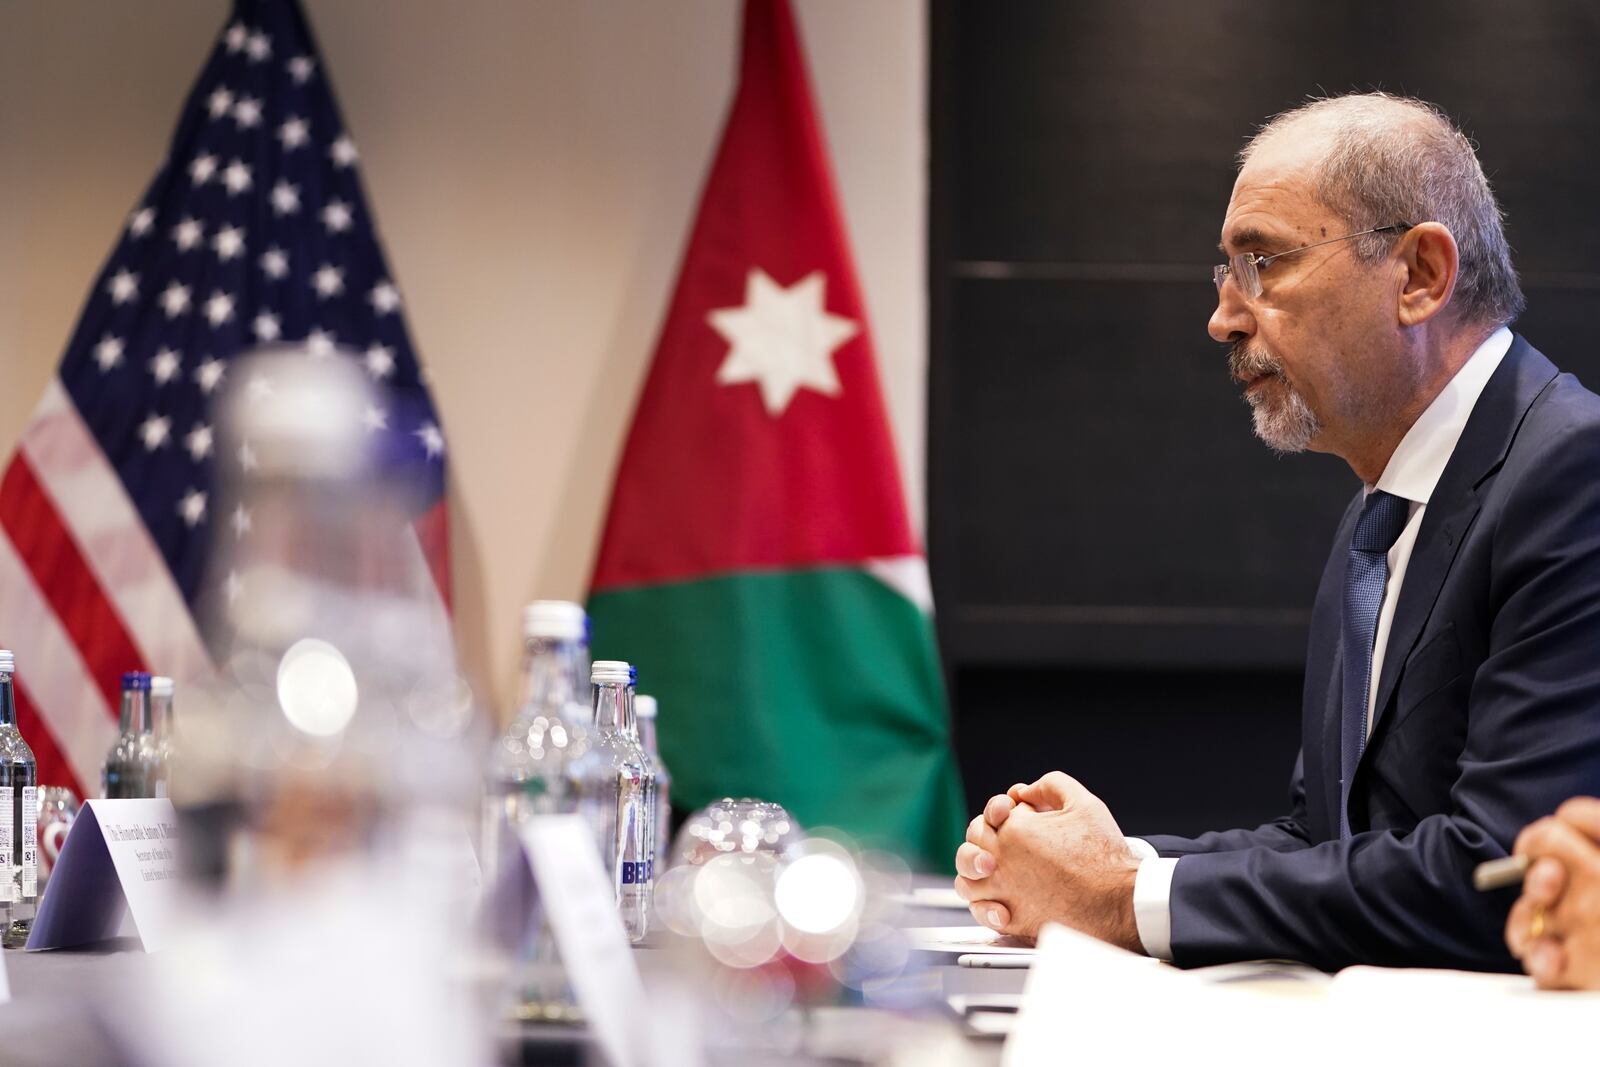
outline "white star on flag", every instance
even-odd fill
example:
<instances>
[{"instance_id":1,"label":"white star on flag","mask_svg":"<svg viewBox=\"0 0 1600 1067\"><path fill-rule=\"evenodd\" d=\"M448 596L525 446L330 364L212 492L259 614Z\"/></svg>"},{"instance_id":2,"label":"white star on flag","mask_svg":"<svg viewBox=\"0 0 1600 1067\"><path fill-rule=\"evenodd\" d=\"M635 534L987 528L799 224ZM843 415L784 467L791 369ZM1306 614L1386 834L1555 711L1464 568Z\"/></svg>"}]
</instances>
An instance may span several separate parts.
<instances>
[{"instance_id":1,"label":"white star on flag","mask_svg":"<svg viewBox=\"0 0 1600 1067\"><path fill-rule=\"evenodd\" d=\"M392 349L382 345L374 344L367 349L364 360L367 371L375 379L384 379L394 372L394 355Z\"/></svg>"},{"instance_id":2,"label":"white star on flag","mask_svg":"<svg viewBox=\"0 0 1600 1067\"><path fill-rule=\"evenodd\" d=\"M253 331L258 340L265 342L275 341L280 335L280 323L277 316L264 310L256 316L252 325Z\"/></svg>"},{"instance_id":3,"label":"white star on flag","mask_svg":"<svg viewBox=\"0 0 1600 1067\"><path fill-rule=\"evenodd\" d=\"M152 414L147 419L140 427L138 432L147 451L153 451L166 443L170 429L170 419Z\"/></svg>"},{"instance_id":4,"label":"white star on flag","mask_svg":"<svg viewBox=\"0 0 1600 1067\"><path fill-rule=\"evenodd\" d=\"M202 393L209 396L221 382L225 373L225 363L212 357L208 357L196 368L195 379Z\"/></svg>"},{"instance_id":5,"label":"white star on flag","mask_svg":"<svg viewBox=\"0 0 1600 1067\"><path fill-rule=\"evenodd\" d=\"M221 118L229 112L234 102L233 94L226 87L219 87L207 98L207 108L210 115L213 119Z\"/></svg>"},{"instance_id":6,"label":"white star on flag","mask_svg":"<svg viewBox=\"0 0 1600 1067\"><path fill-rule=\"evenodd\" d=\"M227 322L232 318L234 310L234 302L231 296L219 290L213 292L212 296L205 303L205 315L212 326L217 327Z\"/></svg>"},{"instance_id":7,"label":"white star on flag","mask_svg":"<svg viewBox=\"0 0 1600 1067\"><path fill-rule=\"evenodd\" d=\"M123 268L108 281L107 289L111 296L113 303L120 306L135 298L138 293L139 275Z\"/></svg>"},{"instance_id":8,"label":"white star on flag","mask_svg":"<svg viewBox=\"0 0 1600 1067\"><path fill-rule=\"evenodd\" d=\"M198 525L205 517L207 497L205 493L191 487L179 502L178 512L188 526L192 528Z\"/></svg>"},{"instance_id":9,"label":"white star on flag","mask_svg":"<svg viewBox=\"0 0 1600 1067\"><path fill-rule=\"evenodd\" d=\"M190 161L189 172L192 182L196 185L204 185L214 175L217 164L216 158L208 154L203 154Z\"/></svg>"},{"instance_id":10,"label":"white star on flag","mask_svg":"<svg viewBox=\"0 0 1600 1067\"><path fill-rule=\"evenodd\" d=\"M330 145L329 154L336 167L342 169L347 168L355 163L359 157L353 141L348 134L342 134Z\"/></svg>"},{"instance_id":11,"label":"white star on flag","mask_svg":"<svg viewBox=\"0 0 1600 1067\"><path fill-rule=\"evenodd\" d=\"M330 233L341 233L347 231L352 223L352 212L349 204L337 199L328 203L322 211L321 216L325 226Z\"/></svg>"},{"instance_id":12,"label":"white star on flag","mask_svg":"<svg viewBox=\"0 0 1600 1067\"><path fill-rule=\"evenodd\" d=\"M292 79L298 84L304 84L310 79L315 67L315 62L309 56L298 56L291 59L287 65L287 69Z\"/></svg>"},{"instance_id":13,"label":"white star on flag","mask_svg":"<svg viewBox=\"0 0 1600 1067\"><path fill-rule=\"evenodd\" d=\"M236 53L242 50L245 46L250 32L241 23L234 23L227 28L224 37L227 49L231 53Z\"/></svg>"},{"instance_id":14,"label":"white star on flag","mask_svg":"<svg viewBox=\"0 0 1600 1067\"><path fill-rule=\"evenodd\" d=\"M343 271L330 264L324 264L310 276L312 285L320 299L325 299L337 295L343 291Z\"/></svg>"},{"instance_id":15,"label":"white star on flag","mask_svg":"<svg viewBox=\"0 0 1600 1067\"><path fill-rule=\"evenodd\" d=\"M202 223L190 217L185 217L172 231L173 239L180 251L185 252L189 251L202 242L204 234L204 227Z\"/></svg>"},{"instance_id":16,"label":"white star on flag","mask_svg":"<svg viewBox=\"0 0 1600 1067\"><path fill-rule=\"evenodd\" d=\"M376 406L368 406L363 416L363 422L367 432L374 432L387 429L387 416L383 409Z\"/></svg>"},{"instance_id":17,"label":"white star on flag","mask_svg":"<svg viewBox=\"0 0 1600 1067\"><path fill-rule=\"evenodd\" d=\"M830 396L842 390L832 361L835 350L859 333L857 322L829 313L824 309L826 277L816 270L785 290L764 271L756 267L748 273L744 306L712 310L708 315L709 324L732 346L715 379L724 386L756 381L766 410L774 417L781 416L797 391L804 386Z\"/></svg>"},{"instance_id":18,"label":"white star on flag","mask_svg":"<svg viewBox=\"0 0 1600 1067\"><path fill-rule=\"evenodd\" d=\"M128 227L130 234L135 237L141 237L147 234L153 227L155 216L154 210L148 207L141 207L131 215Z\"/></svg>"},{"instance_id":19,"label":"white star on flag","mask_svg":"<svg viewBox=\"0 0 1600 1067\"><path fill-rule=\"evenodd\" d=\"M252 184L251 168L238 159L234 159L223 173L223 180L230 197L248 190Z\"/></svg>"},{"instance_id":20,"label":"white star on flag","mask_svg":"<svg viewBox=\"0 0 1600 1067\"><path fill-rule=\"evenodd\" d=\"M288 260L287 255L281 248L271 247L260 258L260 267L268 277L277 280L283 278L288 272Z\"/></svg>"},{"instance_id":21,"label":"white star on flag","mask_svg":"<svg viewBox=\"0 0 1600 1067\"><path fill-rule=\"evenodd\" d=\"M95 347L95 359L102 372L108 372L121 362L124 350L123 341L119 338L107 333Z\"/></svg>"},{"instance_id":22,"label":"white star on flag","mask_svg":"<svg viewBox=\"0 0 1600 1067\"><path fill-rule=\"evenodd\" d=\"M378 315L391 314L400 307L400 296L398 290L391 282L384 280L375 286L369 293L369 301Z\"/></svg>"},{"instance_id":23,"label":"white star on flag","mask_svg":"<svg viewBox=\"0 0 1600 1067\"><path fill-rule=\"evenodd\" d=\"M433 422L426 422L414 433L422 443L428 458L436 458L442 456L444 452L444 440L438 427Z\"/></svg>"},{"instance_id":24,"label":"white star on flag","mask_svg":"<svg viewBox=\"0 0 1600 1067\"><path fill-rule=\"evenodd\" d=\"M185 437L185 446L194 462L199 462L211 453L214 442L214 434L211 427L203 423L195 425Z\"/></svg>"},{"instance_id":25,"label":"white star on flag","mask_svg":"<svg viewBox=\"0 0 1600 1067\"><path fill-rule=\"evenodd\" d=\"M309 138L309 128L306 120L297 116L292 116L279 127L278 135L285 151L291 151L306 144Z\"/></svg>"},{"instance_id":26,"label":"white star on flag","mask_svg":"<svg viewBox=\"0 0 1600 1067\"><path fill-rule=\"evenodd\" d=\"M163 348L150 360L149 368L158 385L166 385L178 374L181 364L181 356L175 351L170 348Z\"/></svg>"},{"instance_id":27,"label":"white star on flag","mask_svg":"<svg viewBox=\"0 0 1600 1067\"><path fill-rule=\"evenodd\" d=\"M285 180L281 180L273 186L270 196L275 214L282 215L296 213L300 208L299 187Z\"/></svg>"},{"instance_id":28,"label":"white star on flag","mask_svg":"<svg viewBox=\"0 0 1600 1067\"><path fill-rule=\"evenodd\" d=\"M326 357L333 354L336 342L335 333L315 327L306 338L305 346L309 354L315 357Z\"/></svg>"},{"instance_id":29,"label":"white star on flag","mask_svg":"<svg viewBox=\"0 0 1600 1067\"><path fill-rule=\"evenodd\" d=\"M237 126L241 129L253 128L260 123L262 114L260 101L254 98L246 96L237 101L233 109L233 116Z\"/></svg>"},{"instance_id":30,"label":"white star on flag","mask_svg":"<svg viewBox=\"0 0 1600 1067\"><path fill-rule=\"evenodd\" d=\"M213 248L221 262L227 262L243 253L245 247L244 236L245 231L241 228L229 226L224 226L216 235L213 240Z\"/></svg>"},{"instance_id":31,"label":"white star on flag","mask_svg":"<svg viewBox=\"0 0 1600 1067\"><path fill-rule=\"evenodd\" d=\"M246 49L249 61L253 63L262 62L271 56L271 38L264 33L258 32L249 36L246 43Z\"/></svg>"},{"instance_id":32,"label":"white star on flag","mask_svg":"<svg viewBox=\"0 0 1600 1067\"><path fill-rule=\"evenodd\" d=\"M160 294L158 301L169 319L174 318L188 310L190 299L190 291L188 287L174 281Z\"/></svg>"}]
</instances>

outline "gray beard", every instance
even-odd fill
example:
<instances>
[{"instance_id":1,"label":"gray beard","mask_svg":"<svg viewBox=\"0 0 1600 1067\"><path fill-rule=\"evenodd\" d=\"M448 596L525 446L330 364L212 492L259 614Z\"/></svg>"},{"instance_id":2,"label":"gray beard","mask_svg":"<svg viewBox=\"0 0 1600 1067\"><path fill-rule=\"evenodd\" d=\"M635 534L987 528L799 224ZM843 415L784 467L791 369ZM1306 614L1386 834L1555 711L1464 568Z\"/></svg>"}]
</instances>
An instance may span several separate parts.
<instances>
[{"instance_id":1,"label":"gray beard","mask_svg":"<svg viewBox=\"0 0 1600 1067\"><path fill-rule=\"evenodd\" d=\"M1289 383L1276 360L1266 353L1251 349L1248 342L1240 341L1233 345L1229 355L1229 373L1240 384L1266 374L1274 375L1285 396L1281 401L1270 400L1264 393L1246 393L1244 399L1252 409L1254 433L1270 448L1279 453L1295 453L1305 451L1322 429L1321 423L1304 398Z\"/></svg>"}]
</instances>

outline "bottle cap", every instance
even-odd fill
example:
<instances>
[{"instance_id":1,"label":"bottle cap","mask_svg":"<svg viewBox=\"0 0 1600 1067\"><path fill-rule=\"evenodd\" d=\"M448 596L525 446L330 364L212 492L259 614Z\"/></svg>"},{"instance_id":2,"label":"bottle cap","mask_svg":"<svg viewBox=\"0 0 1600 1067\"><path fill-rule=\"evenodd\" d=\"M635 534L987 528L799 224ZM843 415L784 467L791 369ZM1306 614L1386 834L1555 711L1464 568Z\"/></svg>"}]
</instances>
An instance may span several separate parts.
<instances>
[{"instance_id":1,"label":"bottle cap","mask_svg":"<svg viewBox=\"0 0 1600 1067\"><path fill-rule=\"evenodd\" d=\"M591 679L594 684L631 684L633 680L631 665L623 661L601 660L592 663Z\"/></svg>"},{"instance_id":2,"label":"bottle cap","mask_svg":"<svg viewBox=\"0 0 1600 1067\"><path fill-rule=\"evenodd\" d=\"M643 719L656 719L658 707L656 697L644 694L635 694L635 712L637 717Z\"/></svg>"},{"instance_id":3,"label":"bottle cap","mask_svg":"<svg viewBox=\"0 0 1600 1067\"><path fill-rule=\"evenodd\" d=\"M175 689L175 683L170 677L162 676L151 676L150 681L150 690L152 694L167 697L173 696Z\"/></svg>"},{"instance_id":4,"label":"bottle cap","mask_svg":"<svg viewBox=\"0 0 1600 1067\"><path fill-rule=\"evenodd\" d=\"M9 673L14 673L15 667L15 661L13 652L9 650L0 649L0 672Z\"/></svg>"},{"instance_id":5,"label":"bottle cap","mask_svg":"<svg viewBox=\"0 0 1600 1067\"><path fill-rule=\"evenodd\" d=\"M148 673L140 671L124 672L122 679L122 691L148 691L151 686L151 677Z\"/></svg>"},{"instance_id":6,"label":"bottle cap","mask_svg":"<svg viewBox=\"0 0 1600 1067\"><path fill-rule=\"evenodd\" d=\"M523 626L525 638L543 638L557 640L581 640L586 638L587 618L585 611L580 605L569 601L551 600L537 600L528 604L524 611Z\"/></svg>"}]
</instances>

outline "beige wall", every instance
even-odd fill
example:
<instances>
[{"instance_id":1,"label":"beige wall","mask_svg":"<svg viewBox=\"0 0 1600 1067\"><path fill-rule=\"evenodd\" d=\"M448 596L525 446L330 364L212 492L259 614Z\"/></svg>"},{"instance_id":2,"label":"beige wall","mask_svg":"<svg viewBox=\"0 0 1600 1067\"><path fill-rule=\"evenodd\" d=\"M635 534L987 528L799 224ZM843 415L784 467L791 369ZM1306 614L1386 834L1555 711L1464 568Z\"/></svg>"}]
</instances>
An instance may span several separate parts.
<instances>
[{"instance_id":1,"label":"beige wall","mask_svg":"<svg viewBox=\"0 0 1600 1067\"><path fill-rule=\"evenodd\" d=\"M499 0L304 0L350 127L361 150L365 179L451 445L458 632L469 667L502 709L515 684L519 608L529 597L581 597L624 428L669 294L689 219L731 93L738 7L732 0ZM222 0L0 0L0 452L7 455L55 365L88 286L164 151L183 99L228 11ZM795 0L864 288L914 516L920 525L925 364L925 17L921 0Z\"/></svg>"}]
</instances>

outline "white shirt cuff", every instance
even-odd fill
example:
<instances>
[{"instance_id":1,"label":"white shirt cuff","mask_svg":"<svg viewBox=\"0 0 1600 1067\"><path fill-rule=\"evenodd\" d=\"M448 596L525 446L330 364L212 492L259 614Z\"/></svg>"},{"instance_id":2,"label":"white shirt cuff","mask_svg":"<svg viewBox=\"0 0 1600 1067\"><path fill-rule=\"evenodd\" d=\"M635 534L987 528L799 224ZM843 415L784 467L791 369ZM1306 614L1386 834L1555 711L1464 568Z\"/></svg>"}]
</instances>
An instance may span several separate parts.
<instances>
[{"instance_id":1,"label":"white shirt cuff","mask_svg":"<svg viewBox=\"0 0 1600 1067\"><path fill-rule=\"evenodd\" d=\"M1133 837L1126 837L1125 841L1130 851L1138 859L1143 860L1159 858L1157 850L1144 839Z\"/></svg>"},{"instance_id":2,"label":"white shirt cuff","mask_svg":"<svg viewBox=\"0 0 1600 1067\"><path fill-rule=\"evenodd\" d=\"M1171 919L1170 904L1171 884L1179 858L1165 858L1153 855L1154 850L1145 841L1140 843L1153 854L1147 855L1140 850L1134 849L1135 854L1141 856L1141 863L1136 875L1133 902L1137 931L1145 952L1153 958L1171 961Z\"/></svg>"}]
</instances>

